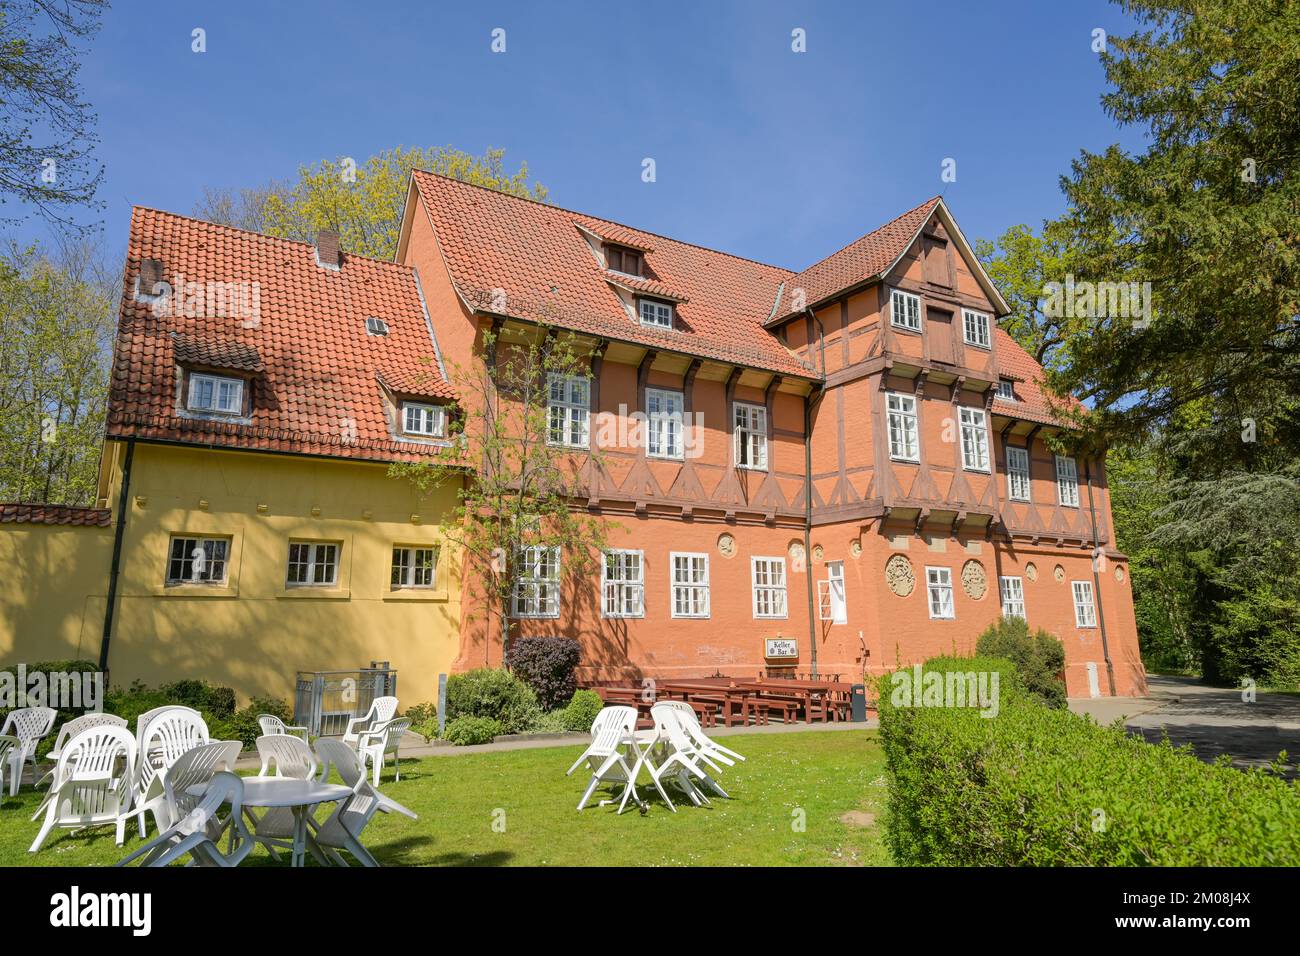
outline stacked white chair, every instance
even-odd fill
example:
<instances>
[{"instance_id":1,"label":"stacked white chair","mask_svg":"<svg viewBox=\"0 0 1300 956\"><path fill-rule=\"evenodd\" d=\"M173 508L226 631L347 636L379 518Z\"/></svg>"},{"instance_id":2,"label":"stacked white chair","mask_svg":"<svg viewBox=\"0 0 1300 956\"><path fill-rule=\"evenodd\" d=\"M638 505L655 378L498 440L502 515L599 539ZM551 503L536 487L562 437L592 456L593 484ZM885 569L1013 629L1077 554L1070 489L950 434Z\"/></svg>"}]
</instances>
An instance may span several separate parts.
<instances>
[{"instance_id":1,"label":"stacked white chair","mask_svg":"<svg viewBox=\"0 0 1300 956\"><path fill-rule=\"evenodd\" d=\"M354 791L350 799L340 802L315 834L315 842L324 849L332 862L346 866L346 862L339 851L345 849L366 867L376 867L380 865L359 840L360 834L376 812L399 812L413 819L419 819L415 813L373 788L366 778L363 765L355 751L340 741L323 739L317 742L317 752L322 764L320 780L327 781L332 766L345 785Z\"/></svg>"},{"instance_id":2,"label":"stacked white chair","mask_svg":"<svg viewBox=\"0 0 1300 956\"><path fill-rule=\"evenodd\" d=\"M241 750L240 741L214 741L192 748L181 755L163 775L164 800L156 815L160 831L173 826L196 806L200 799L189 793L191 788L209 783L218 772L233 771Z\"/></svg>"},{"instance_id":3,"label":"stacked white chair","mask_svg":"<svg viewBox=\"0 0 1300 956\"><path fill-rule=\"evenodd\" d=\"M744 756L717 743L706 735L693 708L687 703L680 701L660 701L653 706L675 709L679 714L682 724L688 735L701 752L707 755L711 760L733 766L736 761L745 761Z\"/></svg>"},{"instance_id":4,"label":"stacked white chair","mask_svg":"<svg viewBox=\"0 0 1300 956\"><path fill-rule=\"evenodd\" d=\"M728 795L700 764L706 764L720 771L716 763L698 748L687 733L679 710L656 703L651 709L661 744L659 759L646 762L651 776L657 784L665 778L674 779L695 805L708 804L709 800L695 785L694 776L724 798Z\"/></svg>"},{"instance_id":5,"label":"stacked white chair","mask_svg":"<svg viewBox=\"0 0 1300 956\"><path fill-rule=\"evenodd\" d=\"M83 730L98 726L111 726L126 727L128 723L126 719L116 715L102 712L89 712L64 723L60 728L53 747L46 755L49 760L57 762L62 748L69 738Z\"/></svg>"},{"instance_id":6,"label":"stacked white chair","mask_svg":"<svg viewBox=\"0 0 1300 956\"><path fill-rule=\"evenodd\" d=\"M135 739L126 728L113 726L99 726L82 731L69 739L62 749L49 792L33 816L34 821L44 810L46 818L28 852L36 852L54 827L81 828L112 823L117 826L116 837L118 846L123 842L125 821L132 799L131 783L136 764Z\"/></svg>"},{"instance_id":7,"label":"stacked white chair","mask_svg":"<svg viewBox=\"0 0 1300 956\"><path fill-rule=\"evenodd\" d=\"M624 793L618 810L621 814L630 796L635 793L636 768L628 764L626 748L628 740L634 736L637 719L636 708L628 706L610 706L602 709L597 715L591 727L592 742L565 774L570 775L585 762L591 771L591 779L577 806L578 811L582 810L600 784L624 784ZM671 809L673 805L656 779L655 785ZM610 801L602 801L602 806Z\"/></svg>"},{"instance_id":8,"label":"stacked white chair","mask_svg":"<svg viewBox=\"0 0 1300 956\"><path fill-rule=\"evenodd\" d=\"M408 718L395 718L376 725L373 729L361 733L358 738L357 751L361 759L363 768L367 761L372 765L372 784L377 788L380 784L381 771L389 753L393 757L395 769L395 780L400 781L400 771L398 749L411 724Z\"/></svg>"},{"instance_id":9,"label":"stacked white chair","mask_svg":"<svg viewBox=\"0 0 1300 956\"><path fill-rule=\"evenodd\" d=\"M178 707L159 709L148 721L137 725L144 728L138 743L133 805L127 816L137 818L140 837L144 838L146 831L145 814L152 812L159 830L166 828L166 797L163 775L183 755L194 748L210 743L209 731L201 715L192 708Z\"/></svg>"},{"instance_id":10,"label":"stacked white chair","mask_svg":"<svg viewBox=\"0 0 1300 956\"><path fill-rule=\"evenodd\" d=\"M364 716L350 719L341 741L354 749L358 746L361 734L371 730L377 726L392 719L396 713L398 705L398 698L394 696L381 696L375 698Z\"/></svg>"},{"instance_id":11,"label":"stacked white chair","mask_svg":"<svg viewBox=\"0 0 1300 956\"><path fill-rule=\"evenodd\" d=\"M0 736L11 736L17 743L9 747L6 754L10 796L15 795L20 787L23 763L31 762L34 783L37 779L36 751L40 741L50 733L57 715L54 709L46 707L31 707L12 710L0 728Z\"/></svg>"},{"instance_id":12,"label":"stacked white chair","mask_svg":"<svg viewBox=\"0 0 1300 956\"><path fill-rule=\"evenodd\" d=\"M276 735L291 735L300 737L305 743L308 739L308 728L304 726L287 725L279 718L273 715L262 714L257 717L263 736Z\"/></svg>"},{"instance_id":13,"label":"stacked white chair","mask_svg":"<svg viewBox=\"0 0 1300 956\"><path fill-rule=\"evenodd\" d=\"M123 866L143 856L142 867L164 867L187 856L198 866L232 867L238 865L251 850L253 843L243 825L240 815L242 807L243 783L234 773L223 771L214 774L195 806L175 823L119 862L116 866ZM226 827L231 828L230 851L224 855L218 845L221 834ZM228 802L231 808L228 817L223 821L220 810Z\"/></svg>"},{"instance_id":14,"label":"stacked white chair","mask_svg":"<svg viewBox=\"0 0 1300 956\"><path fill-rule=\"evenodd\" d=\"M300 737L284 734L272 734L259 737L256 743L261 762L258 777L272 776L287 779L310 780L316 776L317 761L309 746ZM259 819L247 807L244 812L251 825L251 838L266 847L274 859L280 860L278 849L293 850L293 840L295 829L295 819L291 808L268 808ZM309 826L316 830L316 822L309 812L307 820Z\"/></svg>"}]
</instances>

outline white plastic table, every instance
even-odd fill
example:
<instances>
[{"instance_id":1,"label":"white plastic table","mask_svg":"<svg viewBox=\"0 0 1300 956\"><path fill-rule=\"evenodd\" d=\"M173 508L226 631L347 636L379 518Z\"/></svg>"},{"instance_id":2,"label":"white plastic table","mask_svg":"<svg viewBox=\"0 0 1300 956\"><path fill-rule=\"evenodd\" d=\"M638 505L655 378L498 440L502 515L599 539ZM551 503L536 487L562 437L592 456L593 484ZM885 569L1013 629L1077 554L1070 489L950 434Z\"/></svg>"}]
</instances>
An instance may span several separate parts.
<instances>
[{"instance_id":1,"label":"white plastic table","mask_svg":"<svg viewBox=\"0 0 1300 956\"><path fill-rule=\"evenodd\" d=\"M268 808L290 808L295 820L291 866L303 867L307 843L306 818L310 809L321 803L348 800L354 795L352 789L343 785L279 777L242 777L244 786L242 802L243 807ZM201 796L207 785L199 783L186 791L193 796Z\"/></svg>"}]
</instances>

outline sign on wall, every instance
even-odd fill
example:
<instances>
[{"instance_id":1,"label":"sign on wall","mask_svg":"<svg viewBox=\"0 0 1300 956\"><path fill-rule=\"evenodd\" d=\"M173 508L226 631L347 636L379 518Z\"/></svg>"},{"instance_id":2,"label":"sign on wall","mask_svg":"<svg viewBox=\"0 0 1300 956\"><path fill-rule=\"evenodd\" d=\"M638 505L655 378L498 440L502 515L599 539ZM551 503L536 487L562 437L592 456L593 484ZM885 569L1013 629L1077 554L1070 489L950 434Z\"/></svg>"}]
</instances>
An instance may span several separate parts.
<instances>
[{"instance_id":1,"label":"sign on wall","mask_svg":"<svg viewBox=\"0 0 1300 956\"><path fill-rule=\"evenodd\" d=\"M765 640L765 656L770 659L775 658L798 658L798 644L796 639L778 638L770 638Z\"/></svg>"}]
</instances>

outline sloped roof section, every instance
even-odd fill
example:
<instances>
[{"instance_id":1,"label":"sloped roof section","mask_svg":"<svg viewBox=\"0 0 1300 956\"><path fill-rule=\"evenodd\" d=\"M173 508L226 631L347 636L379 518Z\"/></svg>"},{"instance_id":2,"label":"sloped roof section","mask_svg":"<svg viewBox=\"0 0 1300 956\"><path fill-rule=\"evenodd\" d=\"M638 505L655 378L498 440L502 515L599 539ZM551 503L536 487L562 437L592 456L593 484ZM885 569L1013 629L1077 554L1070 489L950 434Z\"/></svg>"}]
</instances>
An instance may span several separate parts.
<instances>
[{"instance_id":1,"label":"sloped roof section","mask_svg":"<svg viewBox=\"0 0 1300 956\"><path fill-rule=\"evenodd\" d=\"M1000 373L1016 380L1014 388L1018 401L1010 401L995 397L992 408L993 413L1047 425L1061 424L1052 413L1044 380L1043 370L1036 360L1003 329L995 325L994 330L996 353ZM1077 399L1070 397L1067 403L1077 409L1085 408Z\"/></svg>"},{"instance_id":2,"label":"sloped roof section","mask_svg":"<svg viewBox=\"0 0 1300 956\"><path fill-rule=\"evenodd\" d=\"M249 450L280 451L382 461L417 459L429 455L429 445L393 440L378 377L419 378L425 393L450 401L455 393L439 373L435 346L414 272L404 265L347 255L337 270L318 266L313 245L271 237L141 207L133 209L107 420L108 437L197 442ZM186 413L179 394L177 370L187 364L225 368L248 379L252 411L245 417L219 419ZM167 303L137 300L135 288L142 259L162 260L165 280L175 289ZM367 316L384 318L390 332L384 336L366 335Z\"/></svg>"},{"instance_id":3,"label":"sloped roof section","mask_svg":"<svg viewBox=\"0 0 1300 956\"><path fill-rule=\"evenodd\" d=\"M0 523L39 524L96 527L106 527L110 525L111 513L109 509L91 508L39 503L0 503Z\"/></svg>"},{"instance_id":4,"label":"sloped roof section","mask_svg":"<svg viewBox=\"0 0 1300 956\"><path fill-rule=\"evenodd\" d=\"M763 328L780 284L791 276L786 270L636 230L623 225L416 170L413 178L438 237L456 290L472 308L575 331L809 379L817 373ZM677 329L664 331L643 326L625 307L579 229L644 250L651 281L685 300L677 306Z\"/></svg>"}]
</instances>

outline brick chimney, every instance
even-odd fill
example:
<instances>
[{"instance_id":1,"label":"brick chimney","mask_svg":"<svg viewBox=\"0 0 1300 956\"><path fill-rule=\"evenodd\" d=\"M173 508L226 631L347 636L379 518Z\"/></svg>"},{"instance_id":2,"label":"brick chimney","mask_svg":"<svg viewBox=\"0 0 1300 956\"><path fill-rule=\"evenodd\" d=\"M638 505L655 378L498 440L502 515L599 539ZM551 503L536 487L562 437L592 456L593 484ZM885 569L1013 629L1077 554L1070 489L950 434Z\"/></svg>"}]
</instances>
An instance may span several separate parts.
<instances>
[{"instance_id":1,"label":"brick chimney","mask_svg":"<svg viewBox=\"0 0 1300 956\"><path fill-rule=\"evenodd\" d=\"M164 280L164 264L162 260L146 258L141 260L139 278L139 293L145 295L153 295L156 284Z\"/></svg>"},{"instance_id":2,"label":"brick chimney","mask_svg":"<svg viewBox=\"0 0 1300 956\"><path fill-rule=\"evenodd\" d=\"M327 268L337 269L340 265L340 233L335 230L322 230L317 234L316 245L316 255L318 264Z\"/></svg>"}]
</instances>

